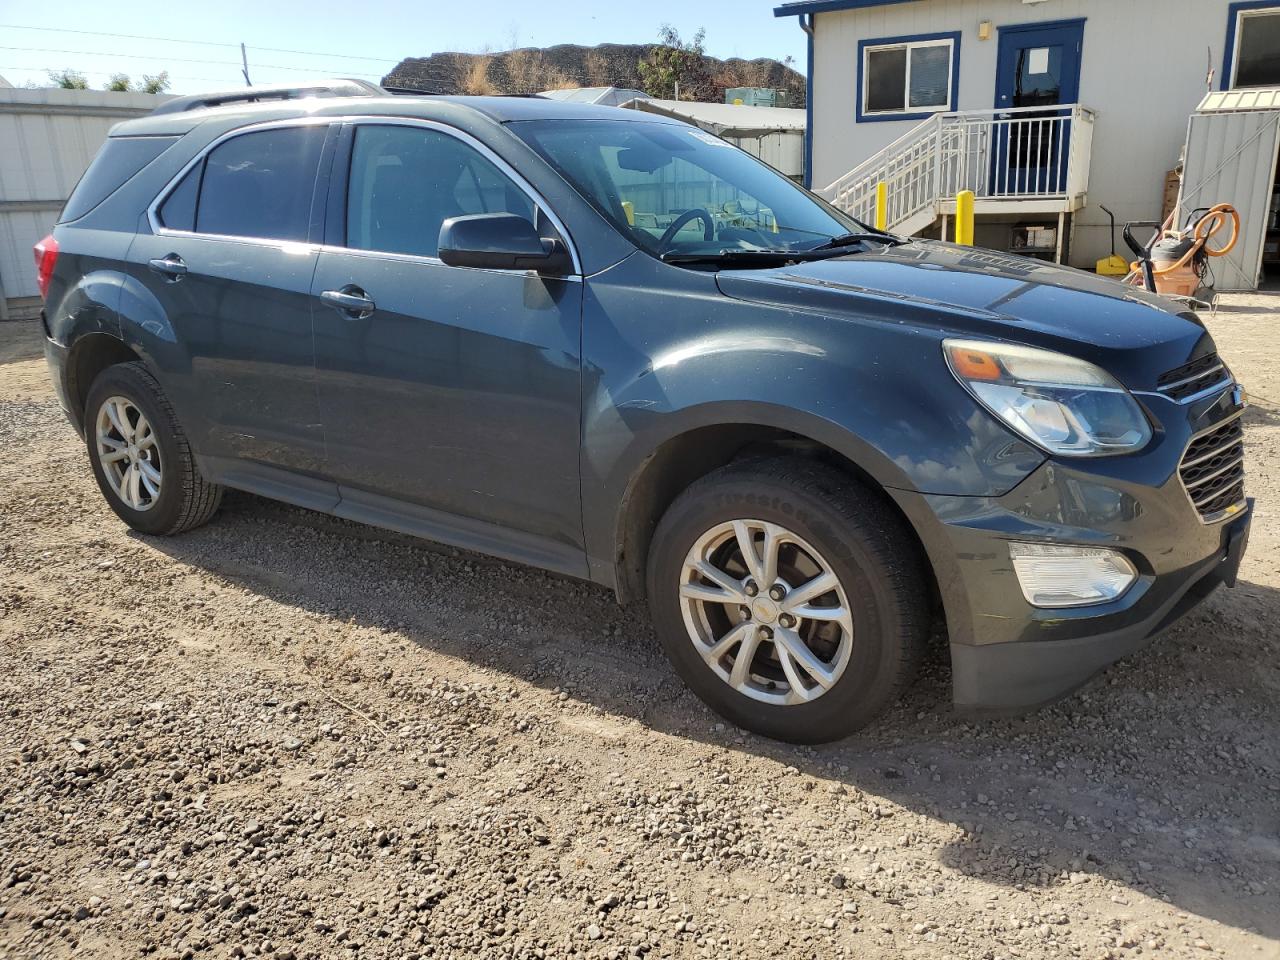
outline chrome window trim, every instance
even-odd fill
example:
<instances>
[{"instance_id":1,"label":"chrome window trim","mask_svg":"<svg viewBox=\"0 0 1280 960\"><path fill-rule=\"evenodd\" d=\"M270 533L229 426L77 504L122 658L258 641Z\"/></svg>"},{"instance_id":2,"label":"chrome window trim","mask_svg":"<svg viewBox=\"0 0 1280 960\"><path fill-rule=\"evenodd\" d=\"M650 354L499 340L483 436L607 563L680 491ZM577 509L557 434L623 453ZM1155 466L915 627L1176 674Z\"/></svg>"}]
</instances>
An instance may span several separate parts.
<instances>
[{"instance_id":1,"label":"chrome window trim","mask_svg":"<svg viewBox=\"0 0 1280 960\"><path fill-rule=\"evenodd\" d=\"M165 227L159 219L158 210L187 174L220 145L236 137L266 130L325 125L340 121L330 117L303 117L268 121L236 128L219 136L202 148L162 188L146 210L147 219L153 233L158 236L166 236L227 241L282 248L316 247L308 240L293 240L198 232Z\"/></svg>"},{"instance_id":2,"label":"chrome window trim","mask_svg":"<svg viewBox=\"0 0 1280 960\"><path fill-rule=\"evenodd\" d=\"M221 144L235 137L271 129L339 124L409 126L435 130L466 144L495 165L553 224L569 252L574 266L574 274L562 276L541 274L533 270L491 270L483 271L505 275L529 275L580 282L584 273L578 251L566 226L542 195L509 163L485 144L460 129L431 119L370 115L295 118L268 121L236 128L221 135L202 148L160 191L147 209L147 220L155 235L246 243L279 248L306 248L307 252L326 252L352 254L446 266L441 258L300 241L196 232L165 227L159 220L158 209L187 174Z\"/></svg>"}]
</instances>

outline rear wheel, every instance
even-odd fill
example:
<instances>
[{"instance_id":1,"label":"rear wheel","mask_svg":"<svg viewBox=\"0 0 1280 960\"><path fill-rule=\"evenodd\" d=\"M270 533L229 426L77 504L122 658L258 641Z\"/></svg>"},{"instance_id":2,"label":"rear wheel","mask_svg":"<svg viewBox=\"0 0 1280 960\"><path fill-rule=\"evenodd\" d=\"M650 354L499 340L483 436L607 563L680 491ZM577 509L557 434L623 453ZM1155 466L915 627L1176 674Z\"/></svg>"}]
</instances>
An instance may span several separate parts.
<instances>
[{"instance_id":1,"label":"rear wheel","mask_svg":"<svg viewBox=\"0 0 1280 960\"><path fill-rule=\"evenodd\" d=\"M650 553L648 593L658 635L678 672L695 692L726 719L758 733L793 742L824 742L844 737L878 717L914 677L927 635L928 598L916 543L898 515L879 495L854 483L835 470L803 460L783 459L729 466L697 482L676 500L658 526Z\"/></svg>"},{"instance_id":2,"label":"rear wheel","mask_svg":"<svg viewBox=\"0 0 1280 960\"><path fill-rule=\"evenodd\" d=\"M129 526L145 534L173 535L206 523L220 504L222 488L203 479L175 413L153 375L139 361L108 367L92 382L86 404L85 437L94 476L109 505Z\"/></svg>"}]
</instances>

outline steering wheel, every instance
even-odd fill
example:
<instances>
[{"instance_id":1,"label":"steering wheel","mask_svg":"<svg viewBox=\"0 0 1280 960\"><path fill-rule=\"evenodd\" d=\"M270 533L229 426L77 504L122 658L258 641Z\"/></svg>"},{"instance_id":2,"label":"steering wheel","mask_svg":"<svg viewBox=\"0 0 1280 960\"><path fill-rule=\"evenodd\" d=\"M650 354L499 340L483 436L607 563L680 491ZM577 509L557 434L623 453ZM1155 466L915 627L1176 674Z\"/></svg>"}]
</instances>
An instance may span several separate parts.
<instances>
[{"instance_id":1,"label":"steering wheel","mask_svg":"<svg viewBox=\"0 0 1280 960\"><path fill-rule=\"evenodd\" d=\"M704 240L712 242L715 238L715 222L710 212L702 208L693 208L679 215L666 229L659 241L659 248L664 251L670 244L683 227L695 219L701 219L704 225Z\"/></svg>"}]
</instances>

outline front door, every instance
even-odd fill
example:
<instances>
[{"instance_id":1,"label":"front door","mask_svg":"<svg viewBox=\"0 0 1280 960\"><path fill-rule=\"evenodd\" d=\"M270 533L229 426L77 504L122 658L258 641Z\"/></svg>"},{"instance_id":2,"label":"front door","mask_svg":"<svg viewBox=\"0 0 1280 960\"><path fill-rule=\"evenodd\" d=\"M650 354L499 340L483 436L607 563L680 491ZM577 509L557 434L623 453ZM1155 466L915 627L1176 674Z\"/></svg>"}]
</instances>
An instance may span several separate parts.
<instances>
[{"instance_id":1,"label":"front door","mask_svg":"<svg viewBox=\"0 0 1280 960\"><path fill-rule=\"evenodd\" d=\"M441 222L465 214L511 212L553 231L534 202L480 145L437 123L372 121L349 126L334 162L335 178L331 192L326 237L313 284L317 371L328 458L327 474L340 485L343 514L423 533L470 545L491 537L481 548L577 573L584 571L579 488L581 279L446 266L437 256Z\"/></svg>"},{"instance_id":2,"label":"front door","mask_svg":"<svg viewBox=\"0 0 1280 960\"><path fill-rule=\"evenodd\" d=\"M992 143L991 194L1000 196L1051 195L1065 191L1070 139L1070 111L1053 108L1078 102L1084 20L1000 27L995 108L997 117Z\"/></svg>"}]
</instances>

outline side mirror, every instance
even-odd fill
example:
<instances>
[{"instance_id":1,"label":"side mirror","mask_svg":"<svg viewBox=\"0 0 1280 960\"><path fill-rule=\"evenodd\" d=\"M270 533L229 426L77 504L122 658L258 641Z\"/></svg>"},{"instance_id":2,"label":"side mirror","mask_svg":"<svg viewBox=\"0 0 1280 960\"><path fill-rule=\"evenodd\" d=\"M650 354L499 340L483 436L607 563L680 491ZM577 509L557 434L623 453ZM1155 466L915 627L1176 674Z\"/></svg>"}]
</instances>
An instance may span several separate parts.
<instances>
[{"instance_id":1,"label":"side mirror","mask_svg":"<svg viewBox=\"0 0 1280 960\"><path fill-rule=\"evenodd\" d=\"M565 275L573 272L572 258L561 242L541 239L532 223L522 217L507 213L489 213L454 217L443 222L439 236L439 256L444 263L451 266L506 270L534 270L542 274Z\"/></svg>"}]
</instances>

